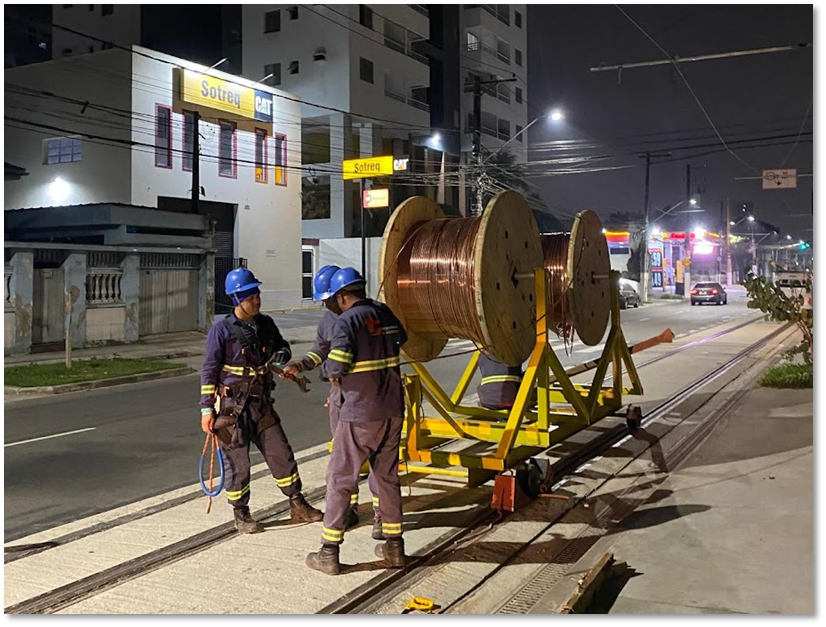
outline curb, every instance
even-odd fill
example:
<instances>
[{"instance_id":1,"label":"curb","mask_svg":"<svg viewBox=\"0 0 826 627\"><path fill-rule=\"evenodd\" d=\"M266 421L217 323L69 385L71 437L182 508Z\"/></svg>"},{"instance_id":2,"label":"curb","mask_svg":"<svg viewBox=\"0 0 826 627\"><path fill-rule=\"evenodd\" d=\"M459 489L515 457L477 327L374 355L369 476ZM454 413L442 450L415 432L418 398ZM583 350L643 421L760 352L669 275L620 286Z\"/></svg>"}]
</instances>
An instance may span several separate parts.
<instances>
[{"instance_id":1,"label":"curb","mask_svg":"<svg viewBox=\"0 0 826 627\"><path fill-rule=\"evenodd\" d=\"M108 359L120 358L127 359L170 360L200 356L204 354L204 350L196 350L184 349L179 351L144 354L129 354L129 352L116 352L111 354L90 356L73 357L73 361L89 361L99 359L103 360ZM13 361L12 362L4 361L4 367L12 367L34 365L47 365L51 364L64 363L65 357L61 354L60 358L53 358L37 360Z\"/></svg>"},{"instance_id":2,"label":"curb","mask_svg":"<svg viewBox=\"0 0 826 627\"><path fill-rule=\"evenodd\" d=\"M52 386L28 387L22 387L4 386L4 394L16 395L21 396L39 394L58 394L128 384L164 379L187 375L196 372L192 367L185 367L155 372L142 373L120 377Z\"/></svg>"}]
</instances>

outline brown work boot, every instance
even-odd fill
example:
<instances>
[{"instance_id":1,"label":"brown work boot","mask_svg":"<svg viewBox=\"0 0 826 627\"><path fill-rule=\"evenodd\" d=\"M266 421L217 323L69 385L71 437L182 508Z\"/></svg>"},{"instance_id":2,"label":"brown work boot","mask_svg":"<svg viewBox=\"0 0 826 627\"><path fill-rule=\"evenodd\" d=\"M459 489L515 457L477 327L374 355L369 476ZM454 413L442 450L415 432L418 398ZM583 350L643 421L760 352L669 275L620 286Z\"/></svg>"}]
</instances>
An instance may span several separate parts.
<instances>
[{"instance_id":1,"label":"brown work boot","mask_svg":"<svg viewBox=\"0 0 826 627\"><path fill-rule=\"evenodd\" d=\"M322 572L329 575L336 575L340 574L339 550L339 544L323 544L319 552L309 553L304 563L310 568Z\"/></svg>"},{"instance_id":2,"label":"brown work boot","mask_svg":"<svg viewBox=\"0 0 826 627\"><path fill-rule=\"evenodd\" d=\"M245 534L258 533L264 531L263 527L251 517L251 515L249 507L234 508L235 529L240 533Z\"/></svg>"},{"instance_id":3,"label":"brown work boot","mask_svg":"<svg viewBox=\"0 0 826 627\"><path fill-rule=\"evenodd\" d=\"M384 540L385 538L383 532L381 519L380 514L378 509L374 509L374 521L372 529L371 536L374 540Z\"/></svg>"},{"instance_id":4,"label":"brown work boot","mask_svg":"<svg viewBox=\"0 0 826 627\"><path fill-rule=\"evenodd\" d=\"M345 519L345 530L348 530L358 525L359 521L359 517L357 509L357 505L349 509Z\"/></svg>"},{"instance_id":5,"label":"brown work boot","mask_svg":"<svg viewBox=\"0 0 826 627\"><path fill-rule=\"evenodd\" d=\"M375 554L386 562L390 568L403 568L405 565L404 540L400 537L393 537L386 540L384 544L377 545L375 548Z\"/></svg>"},{"instance_id":6,"label":"brown work boot","mask_svg":"<svg viewBox=\"0 0 826 627\"><path fill-rule=\"evenodd\" d=\"M291 522L314 522L323 520L323 513L319 510L312 507L306 500L303 495L299 493L290 497Z\"/></svg>"}]
</instances>

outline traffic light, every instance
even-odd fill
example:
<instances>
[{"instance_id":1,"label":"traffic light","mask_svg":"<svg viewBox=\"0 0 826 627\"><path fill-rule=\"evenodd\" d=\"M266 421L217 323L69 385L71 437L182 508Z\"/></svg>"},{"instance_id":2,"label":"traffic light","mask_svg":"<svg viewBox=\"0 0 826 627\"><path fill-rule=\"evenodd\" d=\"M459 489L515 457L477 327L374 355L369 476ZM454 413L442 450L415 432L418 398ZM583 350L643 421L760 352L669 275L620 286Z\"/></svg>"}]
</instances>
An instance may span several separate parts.
<instances>
[{"instance_id":1,"label":"traffic light","mask_svg":"<svg viewBox=\"0 0 826 627\"><path fill-rule=\"evenodd\" d=\"M799 250L801 251L810 248L810 244L806 242L801 240L798 245Z\"/></svg>"}]
</instances>

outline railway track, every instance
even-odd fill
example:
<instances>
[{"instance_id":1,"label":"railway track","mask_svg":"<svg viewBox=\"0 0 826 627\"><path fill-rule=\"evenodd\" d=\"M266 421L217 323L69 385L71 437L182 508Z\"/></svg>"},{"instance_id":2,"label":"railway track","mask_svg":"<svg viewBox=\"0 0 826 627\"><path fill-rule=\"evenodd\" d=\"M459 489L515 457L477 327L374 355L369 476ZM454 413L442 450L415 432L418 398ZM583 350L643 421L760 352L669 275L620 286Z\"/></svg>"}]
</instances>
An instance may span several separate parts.
<instances>
[{"instance_id":1,"label":"railway track","mask_svg":"<svg viewBox=\"0 0 826 627\"><path fill-rule=\"evenodd\" d=\"M236 534L233 524L228 522L100 572L5 608L6 614L37 614L54 613L85 599L232 539ZM463 528L447 532L430 543L416 555L410 557L407 567L402 570L387 570L322 609L319 613L362 613L425 576L428 567L461 546L489 531L503 516L484 503L471 511L471 522ZM667 414L687 398L735 367L788 328L782 327L736 355L724 364L685 387L679 392L654 408L642 422L643 427ZM622 423L598 435L576 451L553 464L551 468L555 480L559 480L630 435L629 426ZM9 556L16 560L119 525L198 497L200 492L176 500L172 505L156 506L57 539L48 546L31 548L26 552ZM722 337L757 321L751 320L680 347L639 364L638 368L657 362L696 346ZM289 513L289 503L285 502L254 513L256 518L265 522ZM321 487L306 494L310 502L317 503L325 498L326 489ZM327 452L313 454L313 459L321 457Z\"/></svg>"}]
</instances>

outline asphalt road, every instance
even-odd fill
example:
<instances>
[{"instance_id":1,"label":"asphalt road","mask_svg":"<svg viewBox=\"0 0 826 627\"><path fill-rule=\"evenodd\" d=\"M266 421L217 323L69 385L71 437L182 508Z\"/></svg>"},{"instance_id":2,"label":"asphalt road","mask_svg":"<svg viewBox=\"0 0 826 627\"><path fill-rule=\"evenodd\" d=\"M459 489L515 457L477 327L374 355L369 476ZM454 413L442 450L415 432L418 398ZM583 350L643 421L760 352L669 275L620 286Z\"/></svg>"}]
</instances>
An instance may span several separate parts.
<instances>
[{"instance_id":1,"label":"asphalt road","mask_svg":"<svg viewBox=\"0 0 826 627\"><path fill-rule=\"evenodd\" d=\"M6 542L46 529L197 482L196 467L204 438L199 425L197 374L180 378L6 403L4 420L5 486L4 538ZM744 295L729 293L729 305L696 307L674 302L622 311L623 329L630 345L671 328L676 335L688 334L723 322L755 314L746 309ZM313 390L305 395L288 382L279 382L275 403L295 452L320 444L330 439L325 402L327 386L312 372ZM435 360L428 369L449 390L455 385L466 363L466 356ZM561 357L566 366L597 358L601 348L576 345L571 356ZM469 342L453 339L445 353L469 349ZM312 324L319 316L314 312L302 313L301 325ZM284 327L297 323L277 317ZM252 462L264 461L256 450ZM310 347L298 345L296 353ZM561 348L561 342L553 341L554 348Z\"/></svg>"}]
</instances>

